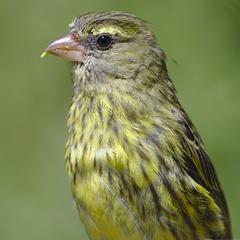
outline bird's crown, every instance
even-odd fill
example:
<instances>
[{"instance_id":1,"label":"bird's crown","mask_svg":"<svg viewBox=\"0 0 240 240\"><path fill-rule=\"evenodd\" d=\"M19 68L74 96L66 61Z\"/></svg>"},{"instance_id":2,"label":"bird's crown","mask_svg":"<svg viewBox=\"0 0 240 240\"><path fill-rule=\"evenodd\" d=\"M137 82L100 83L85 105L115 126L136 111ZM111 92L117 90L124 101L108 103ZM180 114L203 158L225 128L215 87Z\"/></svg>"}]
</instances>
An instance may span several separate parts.
<instances>
[{"instance_id":1,"label":"bird's crown","mask_svg":"<svg viewBox=\"0 0 240 240\"><path fill-rule=\"evenodd\" d=\"M127 13L119 12L103 12L95 14L96 13L89 13L75 18L73 22L69 25L72 30L79 32L84 35L92 34L95 36L105 33L114 36L120 37L124 39L130 39L134 37L139 33L144 32L152 35L152 33L148 30L146 22L135 16Z\"/></svg>"}]
</instances>

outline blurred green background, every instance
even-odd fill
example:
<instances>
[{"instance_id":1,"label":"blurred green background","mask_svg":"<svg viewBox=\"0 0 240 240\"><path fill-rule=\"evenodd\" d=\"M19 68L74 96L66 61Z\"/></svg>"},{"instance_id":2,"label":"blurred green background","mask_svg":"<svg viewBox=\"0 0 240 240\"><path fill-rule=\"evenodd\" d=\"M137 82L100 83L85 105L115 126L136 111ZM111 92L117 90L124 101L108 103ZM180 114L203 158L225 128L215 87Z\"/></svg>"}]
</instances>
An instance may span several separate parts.
<instances>
[{"instance_id":1,"label":"blurred green background","mask_svg":"<svg viewBox=\"0 0 240 240\"><path fill-rule=\"evenodd\" d=\"M48 43L68 31L68 25L74 16L91 11L114 10L127 11L149 21L158 38L159 45L168 54L168 65L171 77L176 85L181 102L195 124L204 140L226 194L230 210L235 238L240 238L240 175L240 154L239 145L240 127L240 4L239 0L150 0L146 1L72 0L43 0L39 1L27 0L0 0L0 108L1 112L0 123L0 240L43 240L87 239L79 220L71 198L68 178L65 171L63 154L66 137L66 117L72 94L70 63L51 56L41 61L39 56Z\"/></svg>"}]
</instances>

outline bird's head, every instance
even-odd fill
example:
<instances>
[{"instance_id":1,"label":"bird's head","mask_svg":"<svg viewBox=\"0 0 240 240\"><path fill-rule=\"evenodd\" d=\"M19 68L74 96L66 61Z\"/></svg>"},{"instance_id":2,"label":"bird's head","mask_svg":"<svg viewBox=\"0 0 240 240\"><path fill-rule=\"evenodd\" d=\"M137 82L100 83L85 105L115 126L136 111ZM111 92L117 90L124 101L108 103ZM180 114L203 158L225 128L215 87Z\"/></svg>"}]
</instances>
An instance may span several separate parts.
<instances>
[{"instance_id":1,"label":"bird's head","mask_svg":"<svg viewBox=\"0 0 240 240\"><path fill-rule=\"evenodd\" d=\"M74 80L82 85L79 87L99 91L111 92L113 89L125 92L123 93L144 89L154 84L158 75L162 74L162 67L164 63L164 53L158 48L154 34L149 29L146 22L130 14L118 12L105 12L95 14L91 13L76 18L70 25L70 30L68 34L58 39L49 45L46 52L56 55L70 61L74 62Z\"/></svg>"}]
</instances>

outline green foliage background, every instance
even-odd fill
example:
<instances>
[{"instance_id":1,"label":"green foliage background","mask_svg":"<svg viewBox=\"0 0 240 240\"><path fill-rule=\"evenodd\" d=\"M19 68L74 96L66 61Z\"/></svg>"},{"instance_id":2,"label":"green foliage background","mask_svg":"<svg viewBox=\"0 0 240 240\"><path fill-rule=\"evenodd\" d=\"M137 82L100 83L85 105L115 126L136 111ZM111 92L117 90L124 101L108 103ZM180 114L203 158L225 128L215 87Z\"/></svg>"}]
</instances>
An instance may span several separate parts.
<instances>
[{"instance_id":1,"label":"green foliage background","mask_svg":"<svg viewBox=\"0 0 240 240\"><path fill-rule=\"evenodd\" d=\"M71 0L20 0L0 0L0 157L0 239L5 240L16 239L20 240L87 239L72 202L68 179L65 172L63 154L66 137L66 117L72 93L70 64L62 60L52 57L41 60L39 56L48 43L68 31L68 23L76 16L90 11L111 10L119 10L131 12L149 21L158 38L159 45L164 49L168 56L168 65L171 76L179 92L178 96L203 138L214 163L227 198L231 214L234 233L236 238L240 238L240 158L239 148L240 128L240 116L240 2L236 0L167 0L149 1Z\"/></svg>"}]
</instances>

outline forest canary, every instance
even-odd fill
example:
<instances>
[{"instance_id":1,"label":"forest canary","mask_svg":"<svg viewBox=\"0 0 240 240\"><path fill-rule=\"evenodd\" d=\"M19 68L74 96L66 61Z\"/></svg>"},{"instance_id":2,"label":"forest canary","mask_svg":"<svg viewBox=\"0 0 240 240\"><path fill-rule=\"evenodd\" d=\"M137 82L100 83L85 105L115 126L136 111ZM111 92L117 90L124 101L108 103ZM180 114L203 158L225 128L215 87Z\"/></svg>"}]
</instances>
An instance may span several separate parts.
<instances>
[{"instance_id":1,"label":"forest canary","mask_svg":"<svg viewBox=\"0 0 240 240\"><path fill-rule=\"evenodd\" d=\"M71 178L73 195L82 221L91 240L166 240L231 239L231 229L228 211L223 192L221 188L214 169L199 135L177 99L174 86L168 75L166 64L166 58L164 52L158 47L155 36L149 29L146 22L130 14L119 12L103 12L101 13L90 13L76 18L70 25L70 30L68 34L58 39L48 46L45 52L59 56L74 63L73 74L73 98L68 117L68 138L65 155L67 170Z\"/></svg>"}]
</instances>

